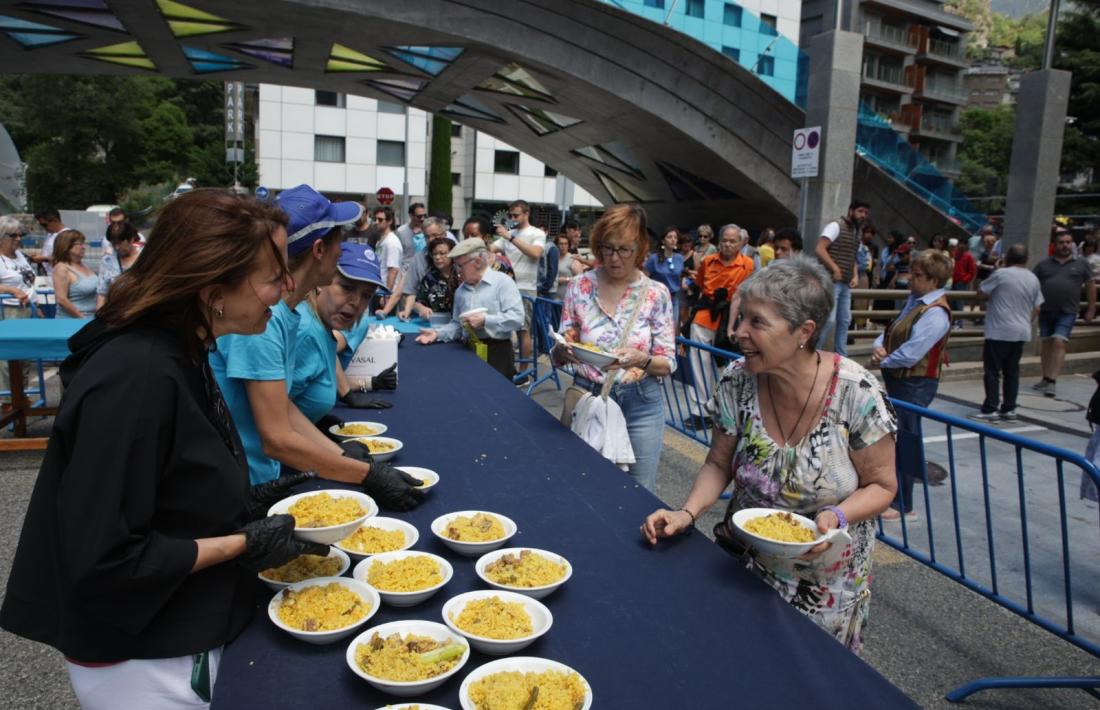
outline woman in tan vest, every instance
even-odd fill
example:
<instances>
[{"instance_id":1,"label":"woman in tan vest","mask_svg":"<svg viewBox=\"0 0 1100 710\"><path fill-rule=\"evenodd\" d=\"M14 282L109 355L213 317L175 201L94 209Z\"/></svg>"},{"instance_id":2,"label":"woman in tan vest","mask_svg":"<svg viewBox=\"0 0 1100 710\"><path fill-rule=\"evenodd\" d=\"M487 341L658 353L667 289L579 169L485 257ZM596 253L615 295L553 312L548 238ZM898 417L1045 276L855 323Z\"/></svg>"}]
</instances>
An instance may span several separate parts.
<instances>
[{"instance_id":1,"label":"woman in tan vest","mask_svg":"<svg viewBox=\"0 0 1100 710\"><path fill-rule=\"evenodd\" d=\"M953 263L945 253L934 250L926 250L913 260L910 269L910 296L900 313L875 341L871 365L881 367L887 393L893 399L927 408L936 395L941 368L946 361L946 348L950 332L951 314L944 288L952 273ZM904 512L907 520L914 520L917 514L912 509L912 494L915 477L925 478L925 472L915 470L917 461L924 459L904 454L907 440L910 446L923 446L919 415L898 407L898 451L904 453L898 457L899 488L893 506L881 515L884 521L897 521Z\"/></svg>"}]
</instances>

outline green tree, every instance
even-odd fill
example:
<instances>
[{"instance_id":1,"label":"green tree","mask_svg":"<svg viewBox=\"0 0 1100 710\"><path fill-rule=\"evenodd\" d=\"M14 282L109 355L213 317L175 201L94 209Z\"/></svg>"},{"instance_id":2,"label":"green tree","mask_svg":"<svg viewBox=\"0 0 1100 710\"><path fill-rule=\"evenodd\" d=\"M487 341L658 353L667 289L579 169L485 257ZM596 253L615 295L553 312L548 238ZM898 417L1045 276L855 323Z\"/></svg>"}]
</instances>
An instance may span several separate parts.
<instances>
[{"instance_id":1,"label":"green tree","mask_svg":"<svg viewBox=\"0 0 1100 710\"><path fill-rule=\"evenodd\" d=\"M961 170L957 185L965 194L975 196L1005 195L1006 191L1014 129L1015 113L1011 106L1003 106L995 109L971 108L962 112L960 122L963 138L958 154Z\"/></svg>"},{"instance_id":2,"label":"green tree","mask_svg":"<svg viewBox=\"0 0 1100 710\"><path fill-rule=\"evenodd\" d=\"M451 213L453 201L451 169L451 121L445 117L433 114L432 125L431 156L428 192L428 212Z\"/></svg>"}]
</instances>

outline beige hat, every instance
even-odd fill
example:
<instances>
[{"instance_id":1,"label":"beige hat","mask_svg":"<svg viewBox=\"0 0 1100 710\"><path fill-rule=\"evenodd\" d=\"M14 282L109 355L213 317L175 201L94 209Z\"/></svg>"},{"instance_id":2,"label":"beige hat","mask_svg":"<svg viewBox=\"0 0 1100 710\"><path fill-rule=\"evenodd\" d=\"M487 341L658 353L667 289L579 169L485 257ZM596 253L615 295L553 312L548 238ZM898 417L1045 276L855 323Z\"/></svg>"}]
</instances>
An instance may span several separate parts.
<instances>
[{"instance_id":1,"label":"beige hat","mask_svg":"<svg viewBox=\"0 0 1100 710\"><path fill-rule=\"evenodd\" d=\"M463 240L453 247L449 255L453 259L472 254L478 251L488 251L486 245L482 239L476 237Z\"/></svg>"}]
</instances>

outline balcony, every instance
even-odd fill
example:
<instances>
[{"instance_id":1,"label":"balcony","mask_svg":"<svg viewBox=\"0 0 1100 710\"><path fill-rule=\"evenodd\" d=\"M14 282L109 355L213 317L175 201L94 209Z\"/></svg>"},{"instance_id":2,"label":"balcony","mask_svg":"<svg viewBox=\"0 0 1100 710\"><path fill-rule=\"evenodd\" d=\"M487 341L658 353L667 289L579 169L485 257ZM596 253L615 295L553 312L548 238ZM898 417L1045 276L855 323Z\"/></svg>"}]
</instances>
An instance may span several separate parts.
<instances>
[{"instance_id":1,"label":"balcony","mask_svg":"<svg viewBox=\"0 0 1100 710\"><path fill-rule=\"evenodd\" d=\"M926 158L932 166L936 168L940 174L950 178L957 178L961 173L961 168L958 160L944 156L945 157L930 157L926 156Z\"/></svg>"},{"instance_id":2,"label":"balcony","mask_svg":"<svg viewBox=\"0 0 1100 710\"><path fill-rule=\"evenodd\" d=\"M954 142L962 142L961 130L952 117L929 113L922 116L918 125L913 126L913 135L922 137Z\"/></svg>"},{"instance_id":3,"label":"balcony","mask_svg":"<svg viewBox=\"0 0 1100 710\"><path fill-rule=\"evenodd\" d=\"M968 64L963 47L959 42L947 41L933 38L929 38L918 54L918 60L960 68L967 68Z\"/></svg>"},{"instance_id":4,"label":"balcony","mask_svg":"<svg viewBox=\"0 0 1100 710\"><path fill-rule=\"evenodd\" d=\"M864 27L865 44L883 49L906 54L911 54L915 52L916 48L910 40L906 29L874 22L866 21Z\"/></svg>"},{"instance_id":5,"label":"balcony","mask_svg":"<svg viewBox=\"0 0 1100 710\"><path fill-rule=\"evenodd\" d=\"M908 94L914 92L911 83L900 66L894 66L878 64L865 64L863 70L864 83L877 88L898 93Z\"/></svg>"},{"instance_id":6,"label":"balcony","mask_svg":"<svg viewBox=\"0 0 1100 710\"><path fill-rule=\"evenodd\" d=\"M956 81L930 79L926 77L914 95L918 98L959 105L968 104L969 94L962 84Z\"/></svg>"}]
</instances>

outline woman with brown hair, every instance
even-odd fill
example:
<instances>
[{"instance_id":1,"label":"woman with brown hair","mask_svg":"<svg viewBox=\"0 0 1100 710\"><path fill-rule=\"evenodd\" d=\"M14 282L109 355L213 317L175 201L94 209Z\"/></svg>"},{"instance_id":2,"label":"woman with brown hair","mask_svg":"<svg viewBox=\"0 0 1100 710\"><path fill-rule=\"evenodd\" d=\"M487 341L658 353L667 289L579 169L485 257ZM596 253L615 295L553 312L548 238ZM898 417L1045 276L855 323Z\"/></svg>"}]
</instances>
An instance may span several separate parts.
<instances>
[{"instance_id":1,"label":"woman with brown hair","mask_svg":"<svg viewBox=\"0 0 1100 710\"><path fill-rule=\"evenodd\" d=\"M222 647L237 636L254 615L255 573L306 553L325 554L326 547L294 540L291 515L264 517L267 507L306 475L271 486L251 489L241 443L205 357L219 335L262 333L286 285L284 215L257 201L218 191L196 190L165 206L141 260L116 280L105 308L69 341L72 352L59 371L66 388L24 522L0 616L0 626L23 637L53 646L65 655L74 691L83 708L150 707L167 708L204 707L209 701Z\"/></svg>"},{"instance_id":2,"label":"woman with brown hair","mask_svg":"<svg viewBox=\"0 0 1100 710\"><path fill-rule=\"evenodd\" d=\"M592 249L598 260L597 268L574 278L565 291L560 332L571 342L594 346L617 356L617 361L602 370L578 361L571 346L556 345L551 354L556 364L573 363L577 372L574 383L599 395L608 377L615 382L608 392L622 410L636 461L628 467L630 475L645 488L654 492L663 438L664 417L662 396L657 379L673 372L675 368L675 317L669 291L663 284L647 277L641 268L647 259L648 243L645 211L639 205L616 205L605 212L593 229L591 236Z\"/></svg>"},{"instance_id":3,"label":"woman with brown hair","mask_svg":"<svg viewBox=\"0 0 1100 710\"><path fill-rule=\"evenodd\" d=\"M98 282L98 275L83 263L86 246L86 236L79 231L70 229L59 234L54 244L53 256L54 268L52 277L57 305L57 318L89 318L94 315L96 308L96 293Z\"/></svg>"}]
</instances>

